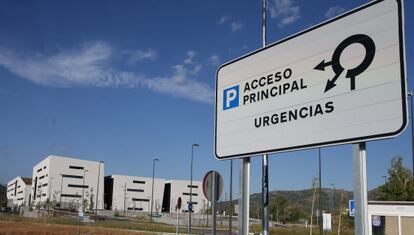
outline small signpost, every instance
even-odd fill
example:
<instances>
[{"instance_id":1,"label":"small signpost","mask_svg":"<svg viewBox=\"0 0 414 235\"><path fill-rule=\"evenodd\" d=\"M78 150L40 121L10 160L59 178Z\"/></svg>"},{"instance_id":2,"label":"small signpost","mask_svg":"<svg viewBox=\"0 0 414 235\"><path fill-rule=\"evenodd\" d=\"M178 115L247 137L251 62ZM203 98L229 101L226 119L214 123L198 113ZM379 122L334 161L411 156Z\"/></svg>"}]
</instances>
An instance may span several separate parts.
<instances>
[{"instance_id":1,"label":"small signpost","mask_svg":"<svg viewBox=\"0 0 414 235\"><path fill-rule=\"evenodd\" d=\"M182 200L180 196L177 201L176 208L176 224L177 222L176 229L176 234L178 235L179 231L179 212L181 208L182 202Z\"/></svg>"},{"instance_id":2,"label":"small signpost","mask_svg":"<svg viewBox=\"0 0 414 235\"><path fill-rule=\"evenodd\" d=\"M355 213L355 201L353 200L349 200L348 205L349 216L352 217L354 217Z\"/></svg>"},{"instance_id":3,"label":"small signpost","mask_svg":"<svg viewBox=\"0 0 414 235\"><path fill-rule=\"evenodd\" d=\"M203 192L205 196L212 204L212 235L216 235L216 211L215 207L216 201L218 201L223 191L224 186L223 185L223 179L221 175L216 171L210 171L204 176L202 184Z\"/></svg>"}]
</instances>

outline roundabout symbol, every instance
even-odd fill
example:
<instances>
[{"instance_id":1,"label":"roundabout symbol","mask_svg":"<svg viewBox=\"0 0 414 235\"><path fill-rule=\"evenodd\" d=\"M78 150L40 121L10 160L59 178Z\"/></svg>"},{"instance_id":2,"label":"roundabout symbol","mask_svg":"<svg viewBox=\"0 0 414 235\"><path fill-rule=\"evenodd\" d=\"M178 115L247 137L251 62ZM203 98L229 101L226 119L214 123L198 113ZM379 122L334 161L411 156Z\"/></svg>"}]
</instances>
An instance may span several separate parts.
<instances>
[{"instance_id":1,"label":"roundabout symbol","mask_svg":"<svg viewBox=\"0 0 414 235\"><path fill-rule=\"evenodd\" d=\"M327 62L324 60L314 67L314 69L324 71L326 66L332 66L332 68L335 73L334 77L330 81L329 78L326 85L324 91L325 93L337 85L335 83L339 77L341 73L345 70L340 63L340 56L346 47L352 44L357 43L361 44L365 49L365 56L363 61L356 67L352 69L348 69L345 77L350 79L350 90L355 90L355 77L365 71L369 66L373 60L375 53L375 44L371 37L364 34L356 34L347 38L340 43L335 50L332 56L331 61Z\"/></svg>"}]
</instances>

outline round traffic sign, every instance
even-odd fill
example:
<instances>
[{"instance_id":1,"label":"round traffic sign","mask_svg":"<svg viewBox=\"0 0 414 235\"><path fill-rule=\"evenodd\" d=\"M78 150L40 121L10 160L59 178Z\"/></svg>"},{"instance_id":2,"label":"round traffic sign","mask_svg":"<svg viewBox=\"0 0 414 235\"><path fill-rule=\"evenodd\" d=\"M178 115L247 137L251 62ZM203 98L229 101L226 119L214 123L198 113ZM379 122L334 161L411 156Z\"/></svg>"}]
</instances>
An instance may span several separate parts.
<instances>
[{"instance_id":1,"label":"round traffic sign","mask_svg":"<svg viewBox=\"0 0 414 235\"><path fill-rule=\"evenodd\" d=\"M191 211L191 213L193 209L193 205L190 201L188 204L188 211Z\"/></svg>"},{"instance_id":2,"label":"round traffic sign","mask_svg":"<svg viewBox=\"0 0 414 235\"><path fill-rule=\"evenodd\" d=\"M223 179L221 175L216 171L210 171L204 176L202 185L203 187L203 192L206 198L210 201L212 201L214 197L214 202L215 201L218 201L223 191L224 186L223 185ZM213 197L213 191L215 192L215 196ZM213 186L214 188L216 190L213 190Z\"/></svg>"},{"instance_id":3,"label":"round traffic sign","mask_svg":"<svg viewBox=\"0 0 414 235\"><path fill-rule=\"evenodd\" d=\"M181 209L182 201L181 197L179 197L177 201L177 208L180 209Z\"/></svg>"}]
</instances>

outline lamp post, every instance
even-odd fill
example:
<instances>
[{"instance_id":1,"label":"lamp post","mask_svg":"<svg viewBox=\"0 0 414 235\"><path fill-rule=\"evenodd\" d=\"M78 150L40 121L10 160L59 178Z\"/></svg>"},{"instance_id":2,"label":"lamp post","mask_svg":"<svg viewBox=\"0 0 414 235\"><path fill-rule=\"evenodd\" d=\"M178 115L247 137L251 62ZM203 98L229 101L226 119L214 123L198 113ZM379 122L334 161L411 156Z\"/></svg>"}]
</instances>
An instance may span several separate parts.
<instances>
[{"instance_id":1,"label":"lamp post","mask_svg":"<svg viewBox=\"0 0 414 235\"><path fill-rule=\"evenodd\" d=\"M322 200L322 180L321 157L321 148L318 148L319 167L319 214L320 222L319 226L320 230L320 234L323 234L323 223Z\"/></svg>"},{"instance_id":2,"label":"lamp post","mask_svg":"<svg viewBox=\"0 0 414 235\"><path fill-rule=\"evenodd\" d=\"M51 192L52 180L56 178L50 177L49 180L49 193L48 191L49 203L51 200Z\"/></svg>"},{"instance_id":3,"label":"lamp post","mask_svg":"<svg viewBox=\"0 0 414 235\"><path fill-rule=\"evenodd\" d=\"M101 163L105 163L102 161L100 161L98 167L98 172L97 187L96 197L95 210L95 215L97 216L98 207L99 191L100 175L100 173Z\"/></svg>"},{"instance_id":4,"label":"lamp post","mask_svg":"<svg viewBox=\"0 0 414 235\"><path fill-rule=\"evenodd\" d=\"M48 187L49 185L48 196L48 202L49 200L48 205L48 210L50 210L51 198L51 192L52 180L55 178L51 177L49 179L49 183Z\"/></svg>"},{"instance_id":5,"label":"lamp post","mask_svg":"<svg viewBox=\"0 0 414 235\"><path fill-rule=\"evenodd\" d=\"M85 169L84 168L83 177L82 194L82 200L81 204L84 211L83 205L84 207L84 196L85 182L85 173L89 171Z\"/></svg>"},{"instance_id":6,"label":"lamp post","mask_svg":"<svg viewBox=\"0 0 414 235\"><path fill-rule=\"evenodd\" d=\"M411 90L408 94L408 97L410 97L410 104L411 118L410 116L411 122L411 138L412 142L411 146L412 154L412 173L414 177L414 123L413 118L414 120L413 109L413 103L412 96L413 98L413 93Z\"/></svg>"},{"instance_id":7,"label":"lamp post","mask_svg":"<svg viewBox=\"0 0 414 235\"><path fill-rule=\"evenodd\" d=\"M332 214L335 214L336 208L336 201L335 203L336 196L336 192L335 185L336 184L332 183L329 185L333 186L333 203L334 213Z\"/></svg>"},{"instance_id":8,"label":"lamp post","mask_svg":"<svg viewBox=\"0 0 414 235\"><path fill-rule=\"evenodd\" d=\"M192 181L193 177L193 163L194 147L198 147L200 145L196 144L192 144L191 157L190 177L190 202L188 203L192 204L192 191L193 185ZM188 234L192 233L191 232L191 221L192 207L190 211L189 209L189 217Z\"/></svg>"},{"instance_id":9,"label":"lamp post","mask_svg":"<svg viewBox=\"0 0 414 235\"><path fill-rule=\"evenodd\" d=\"M61 201L62 197L63 183L63 174L59 174L61 177L60 193L59 204L60 208L62 208L62 199Z\"/></svg>"},{"instance_id":10,"label":"lamp post","mask_svg":"<svg viewBox=\"0 0 414 235\"><path fill-rule=\"evenodd\" d=\"M153 205L154 189L154 185L155 169L155 162L160 160L156 158L153 161L153 167L152 182L152 186L151 199L150 214L151 222L153 222Z\"/></svg>"}]
</instances>

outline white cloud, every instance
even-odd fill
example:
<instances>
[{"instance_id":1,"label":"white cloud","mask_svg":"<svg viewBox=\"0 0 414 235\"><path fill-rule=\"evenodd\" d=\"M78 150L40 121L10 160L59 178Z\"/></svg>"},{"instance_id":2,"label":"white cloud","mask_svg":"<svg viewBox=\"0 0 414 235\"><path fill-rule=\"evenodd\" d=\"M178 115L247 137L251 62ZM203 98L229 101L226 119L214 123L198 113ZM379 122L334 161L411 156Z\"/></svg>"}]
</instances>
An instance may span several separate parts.
<instances>
[{"instance_id":1,"label":"white cloud","mask_svg":"<svg viewBox=\"0 0 414 235\"><path fill-rule=\"evenodd\" d=\"M184 65L173 66L171 75L154 77L149 77L132 72L119 70L111 65L113 59L114 49L106 43L102 42L91 43L85 44L78 48L69 50L64 50L52 55L25 55L19 54L10 49L0 48L0 66L3 66L12 73L37 84L55 87L112 87L137 88L144 87L156 92L167 94L176 97L180 97L211 104L214 100L214 91L208 84L192 80L189 75L199 71L202 67L196 68L190 72Z\"/></svg>"},{"instance_id":2,"label":"white cloud","mask_svg":"<svg viewBox=\"0 0 414 235\"><path fill-rule=\"evenodd\" d=\"M282 27L289 24L293 23L299 19L300 17L300 10L299 6L295 6L293 3L293 0L275 0L273 4L269 4L270 14L271 12L271 18L276 18L279 20L278 27Z\"/></svg>"},{"instance_id":3,"label":"white cloud","mask_svg":"<svg viewBox=\"0 0 414 235\"><path fill-rule=\"evenodd\" d=\"M239 21L235 22L237 21L233 21L231 24L231 28L233 33L234 32L241 30L243 28L243 24Z\"/></svg>"},{"instance_id":4,"label":"white cloud","mask_svg":"<svg viewBox=\"0 0 414 235\"><path fill-rule=\"evenodd\" d=\"M223 16L216 22L220 25L221 25L225 23L226 22L231 19L231 18L227 16Z\"/></svg>"},{"instance_id":5,"label":"white cloud","mask_svg":"<svg viewBox=\"0 0 414 235\"><path fill-rule=\"evenodd\" d=\"M158 58L158 52L150 48L146 50L125 50L121 53L124 55L125 55L129 64L133 65L139 62L146 60L154 60Z\"/></svg>"},{"instance_id":6,"label":"white cloud","mask_svg":"<svg viewBox=\"0 0 414 235\"><path fill-rule=\"evenodd\" d=\"M331 6L327 11L325 14L326 19L327 18L331 18L335 16L345 12L346 9L342 7L338 6Z\"/></svg>"},{"instance_id":7,"label":"white cloud","mask_svg":"<svg viewBox=\"0 0 414 235\"><path fill-rule=\"evenodd\" d=\"M209 63L215 66L219 65L221 61L218 55L214 54L212 55L211 55L209 59Z\"/></svg>"},{"instance_id":8,"label":"white cloud","mask_svg":"<svg viewBox=\"0 0 414 235\"><path fill-rule=\"evenodd\" d=\"M185 60L184 61L185 64L192 64L195 62L193 61L195 56L196 56L196 52L191 50L187 52L186 55L187 56Z\"/></svg>"}]
</instances>

